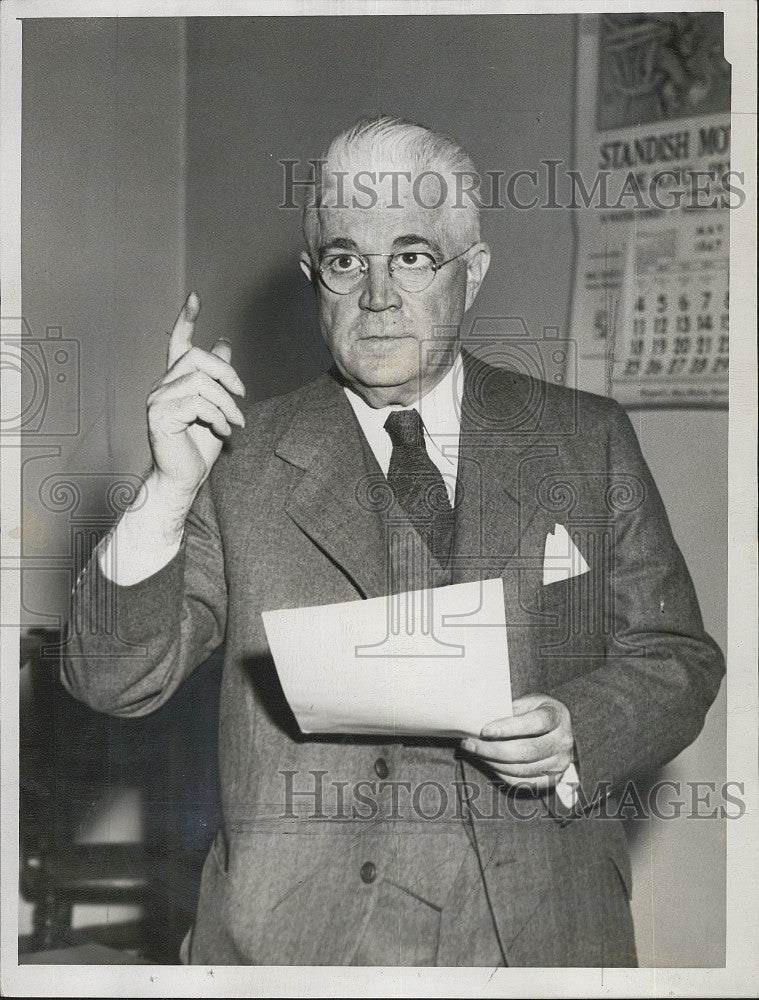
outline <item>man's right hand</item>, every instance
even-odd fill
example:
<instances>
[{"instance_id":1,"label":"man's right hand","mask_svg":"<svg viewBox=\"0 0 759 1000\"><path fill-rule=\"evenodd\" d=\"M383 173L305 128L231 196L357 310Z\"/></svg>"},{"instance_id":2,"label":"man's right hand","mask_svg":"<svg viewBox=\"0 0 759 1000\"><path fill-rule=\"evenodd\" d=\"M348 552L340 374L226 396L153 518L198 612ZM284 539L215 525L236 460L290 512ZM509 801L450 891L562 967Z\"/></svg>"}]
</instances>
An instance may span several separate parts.
<instances>
[{"instance_id":1,"label":"man's right hand","mask_svg":"<svg viewBox=\"0 0 759 1000\"><path fill-rule=\"evenodd\" d=\"M148 396L147 407L149 437L153 460L152 484L162 495L188 511L196 493L208 475L221 450L224 439L231 434L231 425L244 426L244 419L231 394L245 396L244 386L231 365L231 346L226 340L217 340L210 352L193 345L192 341L200 306L198 295L193 292L188 297L170 334L166 372Z\"/></svg>"},{"instance_id":2,"label":"man's right hand","mask_svg":"<svg viewBox=\"0 0 759 1000\"><path fill-rule=\"evenodd\" d=\"M192 341L200 304L197 294L191 292L170 335L166 373L151 392L147 403L149 435L154 465L132 504L112 531L99 556L100 569L107 578L123 586L133 585L153 575L172 559L180 547L186 519L198 490L207 477L233 425L244 426L244 419L231 394L244 395L244 386L230 364L231 345L220 339L209 352L193 346Z\"/></svg>"}]
</instances>

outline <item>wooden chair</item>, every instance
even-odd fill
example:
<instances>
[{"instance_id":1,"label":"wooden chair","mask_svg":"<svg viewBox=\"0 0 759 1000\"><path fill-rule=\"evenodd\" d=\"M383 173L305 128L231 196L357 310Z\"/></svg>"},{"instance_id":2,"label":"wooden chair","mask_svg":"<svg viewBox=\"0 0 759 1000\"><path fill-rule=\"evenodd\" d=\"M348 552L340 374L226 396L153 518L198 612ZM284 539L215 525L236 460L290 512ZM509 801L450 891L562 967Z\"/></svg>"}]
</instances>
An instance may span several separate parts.
<instances>
[{"instance_id":1,"label":"wooden chair","mask_svg":"<svg viewBox=\"0 0 759 1000\"><path fill-rule=\"evenodd\" d=\"M177 963L179 942L193 919L203 861L219 823L217 742L218 702L223 648L218 649L159 711L142 719L116 719L94 712L72 698L59 682L60 635L36 629L23 636L21 661L29 670L28 694L21 708L20 781L21 896L34 903L34 933L19 944L20 953L93 944L136 951L137 955L158 962ZM80 835L83 816L110 789L136 784L142 792L145 835L142 843L82 843ZM132 923L72 929L73 906L84 903L140 903L144 917Z\"/></svg>"}]
</instances>

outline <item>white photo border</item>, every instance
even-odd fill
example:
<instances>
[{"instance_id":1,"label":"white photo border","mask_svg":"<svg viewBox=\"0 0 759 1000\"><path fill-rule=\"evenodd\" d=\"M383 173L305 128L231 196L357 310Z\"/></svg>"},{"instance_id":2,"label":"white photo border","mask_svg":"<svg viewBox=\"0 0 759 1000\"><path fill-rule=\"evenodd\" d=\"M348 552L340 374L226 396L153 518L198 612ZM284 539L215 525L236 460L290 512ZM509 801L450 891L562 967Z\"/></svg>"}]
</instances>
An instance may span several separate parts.
<instances>
[{"instance_id":1,"label":"white photo border","mask_svg":"<svg viewBox=\"0 0 759 1000\"><path fill-rule=\"evenodd\" d=\"M19 443L5 439L0 452L2 530L0 620L2 655L0 670L2 751L0 989L4 995L169 997L174 996L480 996L601 997L644 996L755 996L759 985L759 788L757 777L757 713L756 424L757 411L756 294L756 8L750 0L692 1L688 3L648 2L613 6L636 11L724 11L726 57L732 64L732 163L745 174L745 204L731 215L731 330L729 473L728 773L745 784L746 815L728 825L727 946L725 969L447 969L282 967L50 966L19 965L17 952L18 844L19 629L1 623L19 621L20 541L12 529L20 524ZM21 19L78 17L341 16L592 13L609 9L609 4L537 0L531 3L472 0L343 0L228 0L164 0L158 5L148 0L3 0L0 12L2 131L2 244L0 260L4 317L21 317ZM4 371L2 389L10 408L20 399L20 377ZM19 334L20 319L2 318L2 337Z\"/></svg>"}]
</instances>

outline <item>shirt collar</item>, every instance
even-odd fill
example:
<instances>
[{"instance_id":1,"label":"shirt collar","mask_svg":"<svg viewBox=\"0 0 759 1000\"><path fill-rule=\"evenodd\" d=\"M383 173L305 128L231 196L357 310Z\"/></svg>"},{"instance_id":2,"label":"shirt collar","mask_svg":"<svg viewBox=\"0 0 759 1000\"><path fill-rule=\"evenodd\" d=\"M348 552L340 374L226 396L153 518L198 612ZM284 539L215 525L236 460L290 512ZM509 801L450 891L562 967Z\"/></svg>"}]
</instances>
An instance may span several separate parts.
<instances>
[{"instance_id":1,"label":"shirt collar","mask_svg":"<svg viewBox=\"0 0 759 1000\"><path fill-rule=\"evenodd\" d=\"M459 352L454 363L439 382L426 394L418 400L406 406L395 404L379 408L370 407L358 393L346 386L345 392L362 427L369 431L374 438L386 435L384 424L390 412L415 408L420 414L425 432L446 460L454 465L454 460L450 452L457 447L460 430L460 418L463 389L463 360Z\"/></svg>"}]
</instances>

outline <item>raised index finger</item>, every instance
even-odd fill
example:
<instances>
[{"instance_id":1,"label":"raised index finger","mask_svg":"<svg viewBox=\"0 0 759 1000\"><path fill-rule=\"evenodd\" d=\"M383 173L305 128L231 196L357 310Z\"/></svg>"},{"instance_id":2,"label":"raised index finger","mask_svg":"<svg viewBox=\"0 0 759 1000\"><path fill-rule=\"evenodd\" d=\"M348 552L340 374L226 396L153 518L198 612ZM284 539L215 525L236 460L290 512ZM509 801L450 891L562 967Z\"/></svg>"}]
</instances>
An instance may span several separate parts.
<instances>
[{"instance_id":1,"label":"raised index finger","mask_svg":"<svg viewBox=\"0 0 759 1000\"><path fill-rule=\"evenodd\" d=\"M167 361L167 370L171 368L179 358L185 354L191 347L195 323L200 310L200 302L198 294L193 291L189 295L180 312L169 338Z\"/></svg>"}]
</instances>

